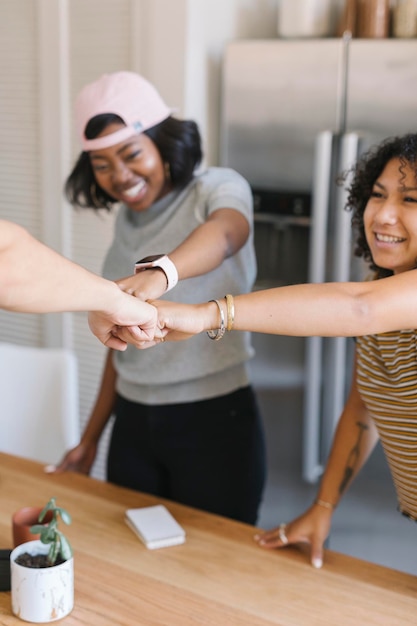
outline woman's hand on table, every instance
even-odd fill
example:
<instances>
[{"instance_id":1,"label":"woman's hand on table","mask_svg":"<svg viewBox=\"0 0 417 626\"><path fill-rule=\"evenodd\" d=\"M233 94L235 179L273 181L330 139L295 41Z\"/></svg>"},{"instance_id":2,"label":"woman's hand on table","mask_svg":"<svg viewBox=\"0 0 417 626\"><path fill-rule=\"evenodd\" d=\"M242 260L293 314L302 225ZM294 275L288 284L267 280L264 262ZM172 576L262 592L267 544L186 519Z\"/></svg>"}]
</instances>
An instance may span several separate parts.
<instances>
[{"instance_id":1,"label":"woman's hand on table","mask_svg":"<svg viewBox=\"0 0 417 626\"><path fill-rule=\"evenodd\" d=\"M332 512L314 504L306 512L290 522L283 524L268 531L255 535L254 539L260 547L268 549L282 548L289 545L302 543L310 545L310 560L312 565L316 568L321 568L323 563L323 546L329 534L331 525Z\"/></svg>"},{"instance_id":2,"label":"woman's hand on table","mask_svg":"<svg viewBox=\"0 0 417 626\"><path fill-rule=\"evenodd\" d=\"M72 471L85 474L89 474L97 453L97 445L92 443L88 445L81 443L75 447L68 451L58 465L48 465L43 469L48 473L59 473L67 471Z\"/></svg>"}]
</instances>

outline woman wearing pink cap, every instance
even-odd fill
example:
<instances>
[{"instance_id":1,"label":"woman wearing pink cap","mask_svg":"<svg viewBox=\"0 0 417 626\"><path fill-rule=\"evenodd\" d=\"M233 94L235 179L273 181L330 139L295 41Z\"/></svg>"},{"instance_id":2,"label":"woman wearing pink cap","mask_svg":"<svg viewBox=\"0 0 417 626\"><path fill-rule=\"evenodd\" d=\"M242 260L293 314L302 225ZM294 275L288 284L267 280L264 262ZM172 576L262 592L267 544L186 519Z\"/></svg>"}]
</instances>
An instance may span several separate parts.
<instances>
[{"instance_id":1,"label":"woman wearing pink cap","mask_svg":"<svg viewBox=\"0 0 417 626\"><path fill-rule=\"evenodd\" d=\"M247 182L234 170L214 167L198 171L202 156L201 140L196 122L176 119L153 86L141 76L129 71L104 75L83 89L76 100L76 123L83 150L66 184L66 196L73 204L92 209L110 208L119 203L114 239L104 262L103 276L116 281L126 291L143 300L157 299L173 288L171 299L185 303L212 298L213 293L246 293L251 291L257 273L253 241L253 211L251 190ZM253 355L249 333L224 333L224 328L212 333L213 342L199 336L189 342L171 343L163 342L152 351L139 351L131 347L122 353L109 352L97 399L79 445L67 453L57 470L70 469L88 473L93 463L100 437L111 415L115 415L107 465L107 477L112 482L250 523L255 523L265 480L265 455L263 430L255 396L249 382L247 362Z\"/></svg>"}]
</instances>

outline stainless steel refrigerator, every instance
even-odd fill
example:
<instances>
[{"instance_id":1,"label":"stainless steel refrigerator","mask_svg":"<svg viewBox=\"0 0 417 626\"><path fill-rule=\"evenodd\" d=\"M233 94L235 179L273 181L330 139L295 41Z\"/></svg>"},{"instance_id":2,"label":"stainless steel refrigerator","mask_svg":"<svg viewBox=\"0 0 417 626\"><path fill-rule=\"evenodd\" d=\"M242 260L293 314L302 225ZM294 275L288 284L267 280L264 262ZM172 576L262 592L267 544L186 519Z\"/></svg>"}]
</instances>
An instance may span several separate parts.
<instances>
[{"instance_id":1,"label":"stainless steel refrigerator","mask_svg":"<svg viewBox=\"0 0 417 626\"><path fill-rule=\"evenodd\" d=\"M255 204L255 241L258 263L258 288L282 284L362 279L364 268L353 259L352 251L350 213L344 211L345 190L335 183L339 173L348 169L362 151L390 136L417 131L417 41L392 39L376 40L345 39L285 40L235 40L226 47L223 66L221 145L221 163L236 169L248 179L253 189ZM313 483L321 474L336 423L343 407L350 380L353 341L349 339L297 338L254 336L257 354L252 366L255 385L262 387L300 386L303 393L303 477Z\"/></svg>"}]
</instances>

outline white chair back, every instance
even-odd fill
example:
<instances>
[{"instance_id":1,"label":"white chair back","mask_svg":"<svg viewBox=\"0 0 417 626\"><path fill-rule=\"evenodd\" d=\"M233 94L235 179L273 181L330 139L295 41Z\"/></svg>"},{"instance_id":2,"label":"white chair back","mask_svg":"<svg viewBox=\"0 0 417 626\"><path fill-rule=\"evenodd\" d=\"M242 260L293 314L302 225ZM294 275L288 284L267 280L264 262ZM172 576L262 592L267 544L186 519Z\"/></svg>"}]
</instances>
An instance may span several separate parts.
<instances>
[{"instance_id":1,"label":"white chair back","mask_svg":"<svg viewBox=\"0 0 417 626\"><path fill-rule=\"evenodd\" d=\"M55 349L21 346L0 342L0 451L48 463L57 463L62 457L65 451L79 442L80 432L77 361L74 353L66 349Z\"/></svg>"}]
</instances>

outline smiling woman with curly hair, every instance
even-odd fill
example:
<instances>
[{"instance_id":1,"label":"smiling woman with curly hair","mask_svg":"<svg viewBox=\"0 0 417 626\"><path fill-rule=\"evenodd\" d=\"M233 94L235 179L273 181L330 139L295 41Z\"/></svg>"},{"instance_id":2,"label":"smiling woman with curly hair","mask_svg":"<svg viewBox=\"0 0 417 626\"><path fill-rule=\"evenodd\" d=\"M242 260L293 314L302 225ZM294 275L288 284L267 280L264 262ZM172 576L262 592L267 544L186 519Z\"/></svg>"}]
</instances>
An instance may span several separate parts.
<instances>
[{"instance_id":1,"label":"smiling woman with curly hair","mask_svg":"<svg viewBox=\"0 0 417 626\"><path fill-rule=\"evenodd\" d=\"M329 533L333 511L380 439L390 468L397 494L399 511L412 520L417 521L417 331L417 174L417 134L388 139L364 154L351 171L346 173L341 180L350 179L346 209L352 210L352 224L357 233L355 254L367 260L376 280L361 282L295 285L220 299L220 306L229 329L292 335L357 336L355 364L350 393L339 421L329 458L315 501L307 511L296 519L257 536L258 544L265 548L280 548L290 543L308 542L311 546L311 561L314 566L321 567L323 560L323 545ZM191 334L219 326L218 311L212 302L196 305L183 305L157 301L160 327L170 330L167 338L180 339L179 332Z\"/></svg>"},{"instance_id":2,"label":"smiling woman with curly hair","mask_svg":"<svg viewBox=\"0 0 417 626\"><path fill-rule=\"evenodd\" d=\"M393 271L379 266L375 264L366 236L364 225L364 214L368 201L371 196L375 181L381 173L389 160L397 158L399 162L399 171L403 172L403 179L405 179L405 168L414 170L417 178L417 134L409 134L395 139L388 138L378 146L371 149L361 158L353 168L353 179L349 189L346 208L352 211L352 224L357 232L355 251L356 256L361 257L369 263L370 268L376 271L379 278L392 275Z\"/></svg>"}]
</instances>

